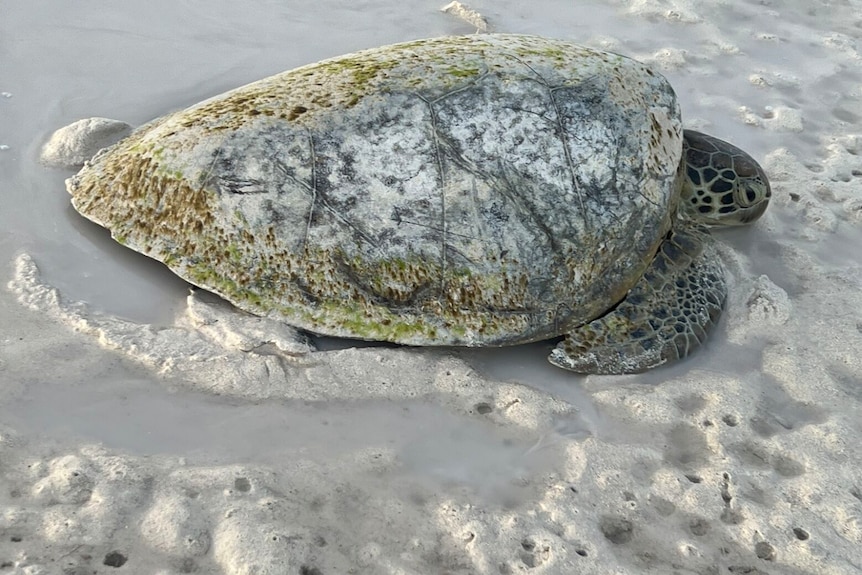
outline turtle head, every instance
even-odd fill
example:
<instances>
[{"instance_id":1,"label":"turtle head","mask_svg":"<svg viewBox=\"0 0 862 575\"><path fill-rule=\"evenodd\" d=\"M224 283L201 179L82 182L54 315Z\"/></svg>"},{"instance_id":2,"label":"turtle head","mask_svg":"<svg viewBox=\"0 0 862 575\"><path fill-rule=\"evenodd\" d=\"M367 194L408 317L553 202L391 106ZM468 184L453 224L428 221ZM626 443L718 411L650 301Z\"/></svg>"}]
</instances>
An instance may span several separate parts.
<instances>
[{"instance_id":1,"label":"turtle head","mask_svg":"<svg viewBox=\"0 0 862 575\"><path fill-rule=\"evenodd\" d=\"M680 210L690 218L708 225L738 225L752 222L763 214L771 196L770 184L762 168L751 156L729 143L695 131L685 130L679 177L682 181L681 202Z\"/></svg>"}]
</instances>

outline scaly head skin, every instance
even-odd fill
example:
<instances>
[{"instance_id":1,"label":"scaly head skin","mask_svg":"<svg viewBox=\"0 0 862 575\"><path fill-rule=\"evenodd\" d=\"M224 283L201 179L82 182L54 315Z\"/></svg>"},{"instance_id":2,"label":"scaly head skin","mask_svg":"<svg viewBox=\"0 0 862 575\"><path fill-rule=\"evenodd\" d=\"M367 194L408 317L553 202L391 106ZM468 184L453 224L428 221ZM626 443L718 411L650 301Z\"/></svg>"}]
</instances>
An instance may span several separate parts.
<instances>
[{"instance_id":1,"label":"scaly head skin","mask_svg":"<svg viewBox=\"0 0 862 575\"><path fill-rule=\"evenodd\" d=\"M684 216L700 223L712 226L730 226L751 223L763 214L771 196L770 184L762 168L751 156L729 143L695 131L685 130L680 173L683 180L680 209Z\"/></svg>"}]
</instances>

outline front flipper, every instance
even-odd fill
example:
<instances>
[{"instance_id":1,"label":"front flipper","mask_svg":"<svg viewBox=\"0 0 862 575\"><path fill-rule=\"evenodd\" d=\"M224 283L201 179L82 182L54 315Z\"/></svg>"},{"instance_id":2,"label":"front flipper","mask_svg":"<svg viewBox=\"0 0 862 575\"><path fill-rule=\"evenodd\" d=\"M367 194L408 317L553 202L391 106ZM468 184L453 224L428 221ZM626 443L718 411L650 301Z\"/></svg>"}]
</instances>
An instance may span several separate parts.
<instances>
[{"instance_id":1,"label":"front flipper","mask_svg":"<svg viewBox=\"0 0 862 575\"><path fill-rule=\"evenodd\" d=\"M616 374L637 373L684 357L693 352L703 341L720 316L726 296L724 270L704 228L690 228L671 233L661 245L655 258L642 277L619 304L605 315L572 331L552 352L548 359L554 365L577 372L596 374Z\"/></svg>"}]
</instances>

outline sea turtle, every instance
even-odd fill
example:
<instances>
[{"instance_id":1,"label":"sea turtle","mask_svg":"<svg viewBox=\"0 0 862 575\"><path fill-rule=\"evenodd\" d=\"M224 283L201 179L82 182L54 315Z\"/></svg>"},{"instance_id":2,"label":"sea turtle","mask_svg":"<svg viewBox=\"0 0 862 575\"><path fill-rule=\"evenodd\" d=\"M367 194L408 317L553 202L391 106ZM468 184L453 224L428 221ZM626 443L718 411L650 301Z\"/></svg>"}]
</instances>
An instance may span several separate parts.
<instances>
[{"instance_id":1,"label":"sea turtle","mask_svg":"<svg viewBox=\"0 0 862 575\"><path fill-rule=\"evenodd\" d=\"M97 155L66 183L75 209L109 230L118 242L160 261L189 282L219 294L247 312L276 318L313 333L413 345L502 346L565 336L548 359L558 366L584 373L632 373L681 358L699 346L721 313L726 293L724 272L705 226L745 224L758 218L767 206L771 191L764 172L750 156L726 142L682 128L676 96L665 78L638 61L559 40L503 34L427 39L368 50L319 62L264 79L153 121Z\"/></svg>"}]
</instances>

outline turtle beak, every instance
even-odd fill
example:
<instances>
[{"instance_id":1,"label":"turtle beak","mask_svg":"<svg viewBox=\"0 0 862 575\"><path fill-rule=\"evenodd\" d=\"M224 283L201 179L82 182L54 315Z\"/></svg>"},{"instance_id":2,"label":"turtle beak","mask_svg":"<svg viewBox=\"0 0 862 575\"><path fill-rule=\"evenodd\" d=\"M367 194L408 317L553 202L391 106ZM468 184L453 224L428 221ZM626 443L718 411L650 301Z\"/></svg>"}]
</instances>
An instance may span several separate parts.
<instances>
[{"instance_id":1,"label":"turtle beak","mask_svg":"<svg viewBox=\"0 0 862 575\"><path fill-rule=\"evenodd\" d=\"M742 224L747 224L755 221L761 217L765 211L769 202L767 198L757 204L745 210L740 214L739 223Z\"/></svg>"}]
</instances>

